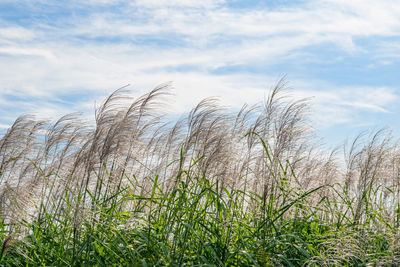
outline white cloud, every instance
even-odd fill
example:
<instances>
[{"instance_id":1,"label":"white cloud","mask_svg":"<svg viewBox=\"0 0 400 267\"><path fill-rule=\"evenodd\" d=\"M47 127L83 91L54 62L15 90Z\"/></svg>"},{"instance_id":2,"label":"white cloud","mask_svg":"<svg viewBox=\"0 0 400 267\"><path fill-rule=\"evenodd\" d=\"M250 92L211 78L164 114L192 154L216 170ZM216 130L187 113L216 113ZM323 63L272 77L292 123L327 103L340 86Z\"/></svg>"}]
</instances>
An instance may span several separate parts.
<instances>
[{"instance_id":1,"label":"white cloud","mask_svg":"<svg viewBox=\"0 0 400 267\"><path fill-rule=\"evenodd\" d=\"M255 9L237 10L229 9L228 2L217 0L195 1L172 0L168 1L139 0L132 3L114 0L89 1L85 5L105 5L118 3L123 5L123 9L102 11L89 11L84 15L75 15L71 17L61 17L53 23L33 21L31 26L9 25L0 29L0 67L0 93L39 98L39 102L32 103L25 109L53 116L69 111L54 105L44 105L44 99L53 100L62 94L87 90L104 95L129 82L137 93L143 93L159 84L170 80L174 81L175 111L179 112L187 110L201 99L210 96L220 96L224 105L239 107L245 102L254 103L261 100L266 90L273 84L277 77L243 71L215 75L209 74L219 68L240 65L248 66L273 65L289 58L293 61L303 61L301 49L319 45L332 45L344 55L360 53L371 54L356 38L394 37L400 35L400 1L345 1L339 0L309 1L305 4L275 9ZM390 87L363 87L359 86L334 88L334 82L327 82L318 88L319 81L311 79L293 93L298 96L315 96L314 102L318 111L316 117L325 126L334 123L348 123L352 121L355 110L360 111L387 112L397 95ZM94 104L78 100L70 109L86 109ZM399 51L397 46L390 42L386 46L391 46L394 53ZM111 38L106 42L96 41L90 38ZM177 71L191 66L193 70ZM375 51L383 55L386 50ZM173 43L167 46L164 42ZM319 51L311 51L318 55Z\"/></svg>"},{"instance_id":2,"label":"white cloud","mask_svg":"<svg viewBox=\"0 0 400 267\"><path fill-rule=\"evenodd\" d=\"M152 8L178 7L204 8L208 8L217 6L225 2L224 0L204 0L200 1L196 0L137 0L133 2L133 5L141 7Z\"/></svg>"},{"instance_id":3,"label":"white cloud","mask_svg":"<svg viewBox=\"0 0 400 267\"><path fill-rule=\"evenodd\" d=\"M219 6L222 1L155 1L147 0L135 2L134 9L126 7L123 14L110 12L104 13L94 13L87 17L78 19L71 29L66 30L71 33L86 34L90 36L123 36L133 38L137 35L161 35L160 37L177 34L182 36L192 46L199 45L203 47L209 44L217 45L219 41L230 40L230 45L247 40L251 42L263 40L267 41L278 36L294 41L300 37L306 40L312 40L312 43L331 42L349 51L356 49L352 38L370 36L388 36L400 34L400 19L397 15L400 8L400 3L392 1L390 6L387 2L375 2L371 5L353 4L345 4L338 1L311 1L305 6L296 6L291 8L272 10L263 9L259 10L233 10ZM200 10L187 8L192 6L200 6ZM168 8L175 5L180 6L179 8ZM298 47L302 47L302 41Z\"/></svg>"},{"instance_id":4,"label":"white cloud","mask_svg":"<svg viewBox=\"0 0 400 267\"><path fill-rule=\"evenodd\" d=\"M361 117L364 118L362 124L372 124L369 120L368 116L362 116L365 112L369 114L374 113L389 113L396 105L399 99L394 88L382 87L362 87L354 86L336 87L330 83L313 80L307 83L299 81L293 81L296 89L290 93L298 99L302 99L312 96L311 103L313 106L312 118L318 128L326 128L345 123L354 127L362 123L358 121ZM324 87L324 90L319 89Z\"/></svg>"},{"instance_id":5,"label":"white cloud","mask_svg":"<svg viewBox=\"0 0 400 267\"><path fill-rule=\"evenodd\" d=\"M11 125L5 124L0 124L0 129L7 129L11 127Z\"/></svg>"},{"instance_id":6,"label":"white cloud","mask_svg":"<svg viewBox=\"0 0 400 267\"><path fill-rule=\"evenodd\" d=\"M22 27L16 26L12 26L14 27L8 27L0 28L0 40L30 40L34 38L35 37L35 33L32 31Z\"/></svg>"},{"instance_id":7,"label":"white cloud","mask_svg":"<svg viewBox=\"0 0 400 267\"><path fill-rule=\"evenodd\" d=\"M0 54L4 54L12 56L38 56L43 57L49 59L54 59L54 54L49 51L45 49L26 48L14 47L0 47Z\"/></svg>"}]
</instances>

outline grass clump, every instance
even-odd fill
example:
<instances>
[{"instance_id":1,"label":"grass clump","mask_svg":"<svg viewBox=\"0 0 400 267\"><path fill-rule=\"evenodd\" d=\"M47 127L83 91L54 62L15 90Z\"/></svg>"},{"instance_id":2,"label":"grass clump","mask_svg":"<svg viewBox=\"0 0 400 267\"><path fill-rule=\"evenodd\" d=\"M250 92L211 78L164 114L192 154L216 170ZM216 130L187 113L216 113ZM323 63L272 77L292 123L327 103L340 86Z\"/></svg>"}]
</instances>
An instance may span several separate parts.
<instances>
[{"instance_id":1,"label":"grass clump","mask_svg":"<svg viewBox=\"0 0 400 267\"><path fill-rule=\"evenodd\" d=\"M309 110L307 100L294 101L283 94L284 81L280 81L263 103L252 107L244 106L236 115L220 107L214 98L203 100L186 116L173 123L168 123L160 112L169 85L164 85L135 100L130 100L124 88L113 93L96 112L95 128L82 121L77 114L66 115L54 123L36 120L29 116L21 116L0 140L0 234L2 248L0 264L7 266L354 266L380 265L394 266L399 264L398 228L400 215L398 167L399 153L397 144L383 131L369 137L360 135L345 151L345 162L341 163L336 151L328 154L317 146L307 118Z\"/></svg>"}]
</instances>

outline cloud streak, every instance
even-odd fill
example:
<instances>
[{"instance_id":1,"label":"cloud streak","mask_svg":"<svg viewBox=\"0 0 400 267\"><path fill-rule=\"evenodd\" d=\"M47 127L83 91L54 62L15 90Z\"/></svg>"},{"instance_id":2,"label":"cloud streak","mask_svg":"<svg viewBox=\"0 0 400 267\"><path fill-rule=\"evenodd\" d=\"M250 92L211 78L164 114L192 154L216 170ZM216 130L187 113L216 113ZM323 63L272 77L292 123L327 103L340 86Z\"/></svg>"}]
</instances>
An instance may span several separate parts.
<instances>
[{"instance_id":1,"label":"cloud streak","mask_svg":"<svg viewBox=\"0 0 400 267\"><path fill-rule=\"evenodd\" d=\"M348 84L336 80L337 76L346 75L340 66L360 61L356 68L370 76L379 71L376 66L393 54L400 54L396 38L400 37L400 2L386 0L369 2L332 0L299 2L291 5L271 6L258 4L242 6L239 0L234 7L229 1L212 0L202 1L127 1L106 0L81 2L76 1L64 2L40 1L35 7L27 1L12 2L2 1L0 4L14 7L14 17L28 17L24 20L4 17L0 22L0 99L6 95L27 96L23 103L8 99L9 106L18 104L17 113L37 110L49 114L57 114L56 109L66 111L89 106L94 100L109 93L120 86L130 83L138 95L160 83L173 80L176 99L175 112L185 111L202 98L209 96L220 96L224 104L237 107L246 102L253 103L261 100L266 91L282 73L289 72L289 81L293 76L294 95L307 97L315 96L313 101L318 112L316 117L325 128L340 123L355 124L355 112L363 118L365 112L384 113L397 112L393 104L398 98L397 85L374 81L377 86L370 86L354 74L355 80ZM6 108L0 108L3 117L10 118L17 115L9 113ZM394 69L400 57L393 57L390 62ZM45 101L56 103L46 106L46 110L41 110ZM80 91L93 97L79 97ZM326 114L338 113L337 120ZM317 75L325 68L323 80ZM72 104L62 106L60 99ZM293 68L292 74L287 69Z\"/></svg>"}]
</instances>

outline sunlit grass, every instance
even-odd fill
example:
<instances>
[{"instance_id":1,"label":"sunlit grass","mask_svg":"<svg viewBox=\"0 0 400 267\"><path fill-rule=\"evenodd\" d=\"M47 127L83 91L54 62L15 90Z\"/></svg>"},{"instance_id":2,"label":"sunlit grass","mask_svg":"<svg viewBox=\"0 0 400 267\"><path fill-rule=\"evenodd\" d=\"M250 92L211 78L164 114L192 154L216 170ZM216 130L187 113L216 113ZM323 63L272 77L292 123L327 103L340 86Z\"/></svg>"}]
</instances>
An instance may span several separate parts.
<instances>
[{"instance_id":1,"label":"sunlit grass","mask_svg":"<svg viewBox=\"0 0 400 267\"><path fill-rule=\"evenodd\" d=\"M236 116L226 112L211 99L203 101L185 118L172 125L166 124L156 109L165 87L160 87L127 105L122 90L114 92L96 112L96 127L92 129L73 115L68 115L53 124L37 121L30 117L20 117L0 141L0 166L1 206L0 236L2 243L0 264L4 266L285 266L364 266L378 264L392 266L399 265L399 237L398 230L400 219L398 162L399 156L397 145L383 131L363 141L361 135L345 151L345 164L340 164L334 153L329 155L318 149L307 123L307 102L295 101L281 96L281 81L260 107L244 107Z\"/></svg>"}]
</instances>

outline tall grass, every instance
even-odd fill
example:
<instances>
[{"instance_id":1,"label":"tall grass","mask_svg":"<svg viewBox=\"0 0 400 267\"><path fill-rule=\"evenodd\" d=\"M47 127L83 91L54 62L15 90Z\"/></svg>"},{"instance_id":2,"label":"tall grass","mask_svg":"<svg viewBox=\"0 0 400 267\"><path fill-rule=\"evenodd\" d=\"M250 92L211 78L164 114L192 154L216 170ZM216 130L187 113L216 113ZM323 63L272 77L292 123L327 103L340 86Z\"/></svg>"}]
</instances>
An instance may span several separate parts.
<instances>
[{"instance_id":1,"label":"tall grass","mask_svg":"<svg viewBox=\"0 0 400 267\"><path fill-rule=\"evenodd\" d=\"M344 163L336 150L329 154L320 148L308 120L310 110L308 100L295 101L284 92L285 82L281 79L262 103L254 106L245 106L236 113L220 107L214 98L204 99L189 113L175 122L170 122L162 111L169 98L168 85L163 85L136 99L131 99L124 87L109 96L95 114L95 127L75 114L66 115L55 122L40 121L30 116L20 116L0 140L0 210L1 264L5 266L194 266L337 266L400 265L399 235L398 230L400 220L399 147L387 132L380 131L371 136L361 135L344 148Z\"/></svg>"}]
</instances>

